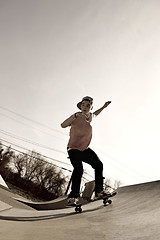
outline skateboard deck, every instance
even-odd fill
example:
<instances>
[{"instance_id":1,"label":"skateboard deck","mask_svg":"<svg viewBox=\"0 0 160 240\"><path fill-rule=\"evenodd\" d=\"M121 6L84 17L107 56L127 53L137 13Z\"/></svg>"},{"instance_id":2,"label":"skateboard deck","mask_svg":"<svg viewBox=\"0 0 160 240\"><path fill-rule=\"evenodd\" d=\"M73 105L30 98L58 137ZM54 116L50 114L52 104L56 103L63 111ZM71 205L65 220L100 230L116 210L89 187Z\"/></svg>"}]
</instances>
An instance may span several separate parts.
<instances>
[{"instance_id":1,"label":"skateboard deck","mask_svg":"<svg viewBox=\"0 0 160 240\"><path fill-rule=\"evenodd\" d=\"M106 196L102 198L96 199L91 200L83 198L82 196L77 203L73 203L72 205L67 205L67 207L73 207L75 208L75 212L78 213L82 213L83 209L82 211L82 206L88 204L88 203L101 200L102 201L104 206L110 205L112 202L112 200L110 198L114 197L117 193L115 190L113 193L110 193Z\"/></svg>"}]
</instances>

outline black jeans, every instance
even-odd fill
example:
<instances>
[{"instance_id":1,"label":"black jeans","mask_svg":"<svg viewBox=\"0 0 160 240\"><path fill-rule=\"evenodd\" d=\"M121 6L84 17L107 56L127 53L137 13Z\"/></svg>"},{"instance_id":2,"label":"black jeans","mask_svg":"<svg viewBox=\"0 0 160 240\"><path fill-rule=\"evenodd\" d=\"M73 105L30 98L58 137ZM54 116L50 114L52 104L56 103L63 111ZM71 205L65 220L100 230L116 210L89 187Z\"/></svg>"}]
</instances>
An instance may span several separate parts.
<instances>
[{"instance_id":1,"label":"black jeans","mask_svg":"<svg viewBox=\"0 0 160 240\"><path fill-rule=\"evenodd\" d=\"M69 156L71 163L73 167L72 180L71 192L69 195L69 197L77 197L79 196L81 180L83 173L83 163L81 162L84 162L92 166L92 167L95 171L95 193L97 193L103 190L103 165L102 163L94 151L89 148L83 151L80 151L76 149L72 149L68 151Z\"/></svg>"}]
</instances>

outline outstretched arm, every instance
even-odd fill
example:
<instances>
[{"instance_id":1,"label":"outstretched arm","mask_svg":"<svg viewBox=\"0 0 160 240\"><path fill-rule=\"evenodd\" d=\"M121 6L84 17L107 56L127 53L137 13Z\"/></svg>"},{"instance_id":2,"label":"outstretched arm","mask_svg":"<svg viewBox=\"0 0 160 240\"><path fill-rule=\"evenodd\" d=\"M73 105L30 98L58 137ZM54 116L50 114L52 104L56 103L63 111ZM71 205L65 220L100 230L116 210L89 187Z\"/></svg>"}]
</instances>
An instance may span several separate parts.
<instances>
[{"instance_id":1,"label":"outstretched arm","mask_svg":"<svg viewBox=\"0 0 160 240\"><path fill-rule=\"evenodd\" d=\"M96 110L93 114L97 116L100 112L101 114L101 111L107 107L111 102L112 101L109 101L105 103L100 109Z\"/></svg>"}]
</instances>

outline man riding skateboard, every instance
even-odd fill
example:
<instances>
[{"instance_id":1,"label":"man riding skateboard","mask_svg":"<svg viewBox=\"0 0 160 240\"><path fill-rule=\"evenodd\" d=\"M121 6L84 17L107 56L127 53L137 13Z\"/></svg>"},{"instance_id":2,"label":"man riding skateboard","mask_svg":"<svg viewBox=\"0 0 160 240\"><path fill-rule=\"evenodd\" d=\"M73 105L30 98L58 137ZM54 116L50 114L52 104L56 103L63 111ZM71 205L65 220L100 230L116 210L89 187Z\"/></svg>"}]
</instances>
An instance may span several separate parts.
<instances>
[{"instance_id":1,"label":"man riding skateboard","mask_svg":"<svg viewBox=\"0 0 160 240\"><path fill-rule=\"evenodd\" d=\"M92 128L91 123L93 118L101 113L111 102L111 101L106 102L101 108L92 113L91 112L93 105L93 100L90 96L85 96L76 106L81 110L75 113L65 120L61 125L62 129L70 126L70 136L67 148L68 153L73 169L72 180L71 191L68 197L68 204L77 203L80 195L80 188L81 180L83 173L83 162L84 162L92 166L95 171L95 196L98 200L98 198L103 198L108 195L103 188L103 164L100 160L97 155L93 150L89 148L89 146L92 136Z\"/></svg>"}]
</instances>

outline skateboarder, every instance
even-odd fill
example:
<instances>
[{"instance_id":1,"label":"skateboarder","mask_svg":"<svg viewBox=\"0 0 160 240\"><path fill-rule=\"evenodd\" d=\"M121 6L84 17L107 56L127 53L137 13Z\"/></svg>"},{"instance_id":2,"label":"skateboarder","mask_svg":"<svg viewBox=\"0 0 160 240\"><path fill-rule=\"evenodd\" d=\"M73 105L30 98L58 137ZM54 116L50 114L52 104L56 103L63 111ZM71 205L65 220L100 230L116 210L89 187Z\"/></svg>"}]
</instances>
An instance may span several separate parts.
<instances>
[{"instance_id":1,"label":"skateboarder","mask_svg":"<svg viewBox=\"0 0 160 240\"><path fill-rule=\"evenodd\" d=\"M95 171L95 196L98 198L103 198L107 193L103 189L103 165L97 155L93 150L88 147L90 143L92 136L92 129L91 122L94 116L96 116L100 114L102 110L103 110L112 102L110 101L106 102L102 107L93 113L91 113L93 106L93 100L90 96L85 96L76 106L81 110L75 113L65 120L61 125L62 129L70 126L70 137L67 148L70 160L73 167L72 182L71 191L68 197L68 204L74 203L78 201L80 189L81 180L83 173L83 162L84 162L92 166Z\"/></svg>"}]
</instances>

